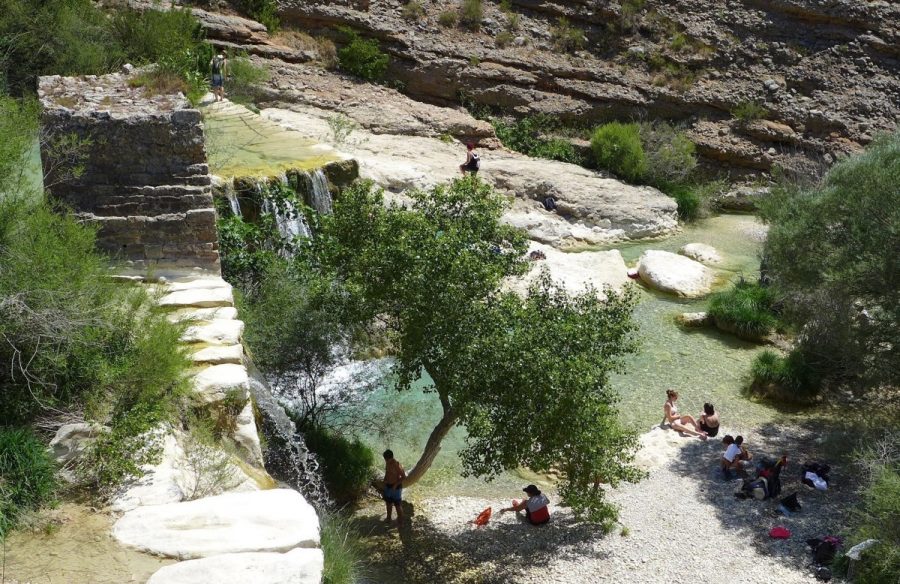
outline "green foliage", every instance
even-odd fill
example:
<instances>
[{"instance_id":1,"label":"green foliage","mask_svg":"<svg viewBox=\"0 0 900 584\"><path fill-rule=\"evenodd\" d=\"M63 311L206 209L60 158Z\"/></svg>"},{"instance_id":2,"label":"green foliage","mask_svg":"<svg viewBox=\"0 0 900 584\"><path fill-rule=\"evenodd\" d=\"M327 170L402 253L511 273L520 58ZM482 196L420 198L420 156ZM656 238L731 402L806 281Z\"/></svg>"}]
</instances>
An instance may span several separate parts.
<instances>
[{"instance_id":1,"label":"green foliage","mask_svg":"<svg viewBox=\"0 0 900 584\"><path fill-rule=\"evenodd\" d=\"M347 37L347 45L338 51L339 66L344 71L371 81L382 79L389 64L389 56L381 50L378 41L374 39L362 39L356 32L349 29L343 29L344 33Z\"/></svg>"},{"instance_id":2,"label":"green foliage","mask_svg":"<svg viewBox=\"0 0 900 584\"><path fill-rule=\"evenodd\" d=\"M38 121L40 106L36 100L19 101L0 95L0 136L4 136L0 143L0 200L5 196L17 196L23 198L31 198L30 188L27 172L32 151L38 143L39 132Z\"/></svg>"},{"instance_id":3,"label":"green foliage","mask_svg":"<svg viewBox=\"0 0 900 584\"><path fill-rule=\"evenodd\" d=\"M770 334L777 325L777 319L773 311L774 294L770 288L741 279L733 285L730 289L713 294L710 298L708 312L716 321L718 327L729 331L744 339L753 340L758 340Z\"/></svg>"},{"instance_id":4,"label":"green foliage","mask_svg":"<svg viewBox=\"0 0 900 584\"><path fill-rule=\"evenodd\" d=\"M783 358L773 351L767 350L757 356L751 365L751 378L750 391L756 394L784 402L803 403L808 403L813 400L819 389L820 381L815 371L810 365L807 358L801 350L795 349Z\"/></svg>"},{"instance_id":5,"label":"green foliage","mask_svg":"<svg viewBox=\"0 0 900 584\"><path fill-rule=\"evenodd\" d=\"M358 124L348 117L339 113L328 117L327 122L332 135L332 140L336 145L344 144L352 133L358 128Z\"/></svg>"},{"instance_id":6,"label":"green foliage","mask_svg":"<svg viewBox=\"0 0 900 584\"><path fill-rule=\"evenodd\" d=\"M583 162L582 158L569 141L562 138L546 136L558 129L554 119L544 115L527 116L512 123L506 122L499 118L490 118L497 136L506 147L533 157L544 158L579 164Z\"/></svg>"},{"instance_id":7,"label":"green foliage","mask_svg":"<svg viewBox=\"0 0 900 584\"><path fill-rule=\"evenodd\" d=\"M324 479L330 494L339 505L351 504L357 501L365 492L371 480L375 460L373 451L357 439L351 440L330 430L320 427L311 426L303 429L304 442L316 455L322 469Z\"/></svg>"},{"instance_id":8,"label":"green foliage","mask_svg":"<svg viewBox=\"0 0 900 584\"><path fill-rule=\"evenodd\" d=\"M458 23L459 17L458 12L453 10L447 10L442 12L439 16L438 21L440 25L446 28L451 28L455 27Z\"/></svg>"},{"instance_id":9,"label":"green foliage","mask_svg":"<svg viewBox=\"0 0 900 584\"><path fill-rule=\"evenodd\" d=\"M510 45L514 41L514 37L511 32L502 31L497 34L495 39L495 43L498 48L504 48Z\"/></svg>"},{"instance_id":10,"label":"green foliage","mask_svg":"<svg viewBox=\"0 0 900 584\"><path fill-rule=\"evenodd\" d=\"M612 122L596 128L591 139L591 147L598 166L632 182L638 182L645 177L647 170L647 161L641 141L640 126L635 123L624 124L619 122Z\"/></svg>"},{"instance_id":11,"label":"green foliage","mask_svg":"<svg viewBox=\"0 0 900 584\"><path fill-rule=\"evenodd\" d=\"M445 414L435 431L439 438L457 422L466 426L469 439L461 455L466 473L490 476L521 465L539 472L556 466L565 474L559 490L567 504L593 520L608 523L616 513L593 483L599 475L611 484L637 479L639 474L631 465L637 439L620 426L614 405L617 396L609 386L609 374L622 369L622 356L634 350L633 290L620 295L608 289L602 302L593 291L574 297L555 287L547 276L534 285L527 298L501 291L501 282L526 270L524 234L500 222L504 201L475 177L467 177L425 192L413 192L410 207L384 206L382 194L363 182L344 192L312 245L317 266L353 295L354 318L369 323L377 314L385 324L396 352L395 371L398 391L407 390L427 370ZM419 476L428 467L416 467Z\"/></svg>"},{"instance_id":12,"label":"green foliage","mask_svg":"<svg viewBox=\"0 0 900 584\"><path fill-rule=\"evenodd\" d=\"M574 26L564 17L559 17L556 24L550 27L551 40L554 46L559 52L567 53L583 49L586 41L583 29Z\"/></svg>"},{"instance_id":13,"label":"green foliage","mask_svg":"<svg viewBox=\"0 0 900 584\"><path fill-rule=\"evenodd\" d=\"M662 188L668 185L682 184L686 182L697 167L696 148L694 144L682 130L666 122L657 121L641 123L639 127L640 138L646 164L646 169L643 179L649 184Z\"/></svg>"},{"instance_id":14,"label":"green foliage","mask_svg":"<svg viewBox=\"0 0 900 584\"><path fill-rule=\"evenodd\" d=\"M324 556L323 584L354 584L363 580L363 575L365 560L365 551L360 538L356 533L349 517L339 512L320 512L321 539L320 543Z\"/></svg>"},{"instance_id":15,"label":"green foliage","mask_svg":"<svg viewBox=\"0 0 900 584\"><path fill-rule=\"evenodd\" d=\"M242 12L266 26L269 32L273 33L278 30L280 23L277 15L278 11L277 0L236 0L234 3Z\"/></svg>"},{"instance_id":16,"label":"green foliage","mask_svg":"<svg viewBox=\"0 0 900 584\"><path fill-rule=\"evenodd\" d=\"M624 0L621 2L620 21L619 23L622 30L627 32L636 29L640 22L640 13L645 3L645 0Z\"/></svg>"},{"instance_id":17,"label":"green foliage","mask_svg":"<svg viewBox=\"0 0 900 584\"><path fill-rule=\"evenodd\" d=\"M401 12L403 19L410 21L419 21L425 14L425 10L422 4L417 0L411 0L406 4L405 4Z\"/></svg>"},{"instance_id":18,"label":"green foliage","mask_svg":"<svg viewBox=\"0 0 900 584\"><path fill-rule=\"evenodd\" d=\"M703 195L703 189L687 183L681 183L681 184L667 185L661 189L668 195L674 198L677 203L677 210L679 218L684 221L689 222L695 221L706 215L707 202Z\"/></svg>"},{"instance_id":19,"label":"green foliage","mask_svg":"<svg viewBox=\"0 0 900 584\"><path fill-rule=\"evenodd\" d=\"M7 533L14 528L23 514L41 507L52 502L57 485L54 465L50 458L45 445L28 429L4 426L0 428L0 543L4 539Z\"/></svg>"},{"instance_id":20,"label":"green foliage","mask_svg":"<svg viewBox=\"0 0 900 584\"><path fill-rule=\"evenodd\" d=\"M900 245L900 188L900 132L877 139L865 152L833 167L819 185L806 189L788 187L777 189L761 204L761 215L770 225L764 252L766 266L780 297L785 299L784 317L803 331L799 343L810 364L823 376L832 380L852 379L865 383L895 385L900 377L900 352L893 349L900 334L900 296L896 292L900 283L900 257L896 252Z\"/></svg>"},{"instance_id":21,"label":"green foliage","mask_svg":"<svg viewBox=\"0 0 900 584\"><path fill-rule=\"evenodd\" d=\"M464 26L473 30L479 30L483 16L483 11L482 0L462 0L460 7L460 11L459 22Z\"/></svg>"},{"instance_id":22,"label":"green foliage","mask_svg":"<svg viewBox=\"0 0 900 584\"><path fill-rule=\"evenodd\" d=\"M900 577L900 445L895 434L888 434L881 440L857 453L857 457L864 481L861 503L853 515L849 545L853 545L868 539L877 539L880 543L863 553L853 581L865 584L879 584L885 582L896 582Z\"/></svg>"},{"instance_id":23,"label":"green foliage","mask_svg":"<svg viewBox=\"0 0 900 584\"><path fill-rule=\"evenodd\" d=\"M756 120L766 118L769 114L768 110L759 104L751 101L742 101L730 113L738 120L743 123L747 123Z\"/></svg>"},{"instance_id":24,"label":"green foliage","mask_svg":"<svg viewBox=\"0 0 900 584\"><path fill-rule=\"evenodd\" d=\"M259 100L259 87L269 79L269 73L267 69L256 65L246 56L239 56L228 60L228 93L230 101L243 104L252 104Z\"/></svg>"}]
</instances>

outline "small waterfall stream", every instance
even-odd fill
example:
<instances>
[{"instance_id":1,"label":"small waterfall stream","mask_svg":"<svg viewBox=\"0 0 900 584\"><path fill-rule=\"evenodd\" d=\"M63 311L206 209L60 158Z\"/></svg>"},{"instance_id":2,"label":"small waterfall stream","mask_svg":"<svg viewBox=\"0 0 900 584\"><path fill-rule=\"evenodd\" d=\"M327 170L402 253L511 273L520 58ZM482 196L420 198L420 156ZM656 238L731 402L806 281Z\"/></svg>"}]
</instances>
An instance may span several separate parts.
<instances>
[{"instance_id":1,"label":"small waterfall stream","mask_svg":"<svg viewBox=\"0 0 900 584\"><path fill-rule=\"evenodd\" d=\"M274 215L279 233L285 240L292 242L296 237L301 236L307 238L311 237L311 231L303 215L290 200L284 200L277 203L267 194L267 182L262 179L257 182L257 189L262 199L262 213ZM287 184L289 179L283 174L281 180L283 184Z\"/></svg>"},{"instance_id":2,"label":"small waterfall stream","mask_svg":"<svg viewBox=\"0 0 900 584\"><path fill-rule=\"evenodd\" d=\"M225 196L229 203L232 213L237 217L242 217L242 213L235 189L233 177L225 182L224 191Z\"/></svg>"},{"instance_id":3,"label":"small waterfall stream","mask_svg":"<svg viewBox=\"0 0 900 584\"><path fill-rule=\"evenodd\" d=\"M319 214L332 214L332 197L328 186L328 182L324 173L321 169L317 169L308 175L312 186L310 196L310 206L314 208Z\"/></svg>"}]
</instances>

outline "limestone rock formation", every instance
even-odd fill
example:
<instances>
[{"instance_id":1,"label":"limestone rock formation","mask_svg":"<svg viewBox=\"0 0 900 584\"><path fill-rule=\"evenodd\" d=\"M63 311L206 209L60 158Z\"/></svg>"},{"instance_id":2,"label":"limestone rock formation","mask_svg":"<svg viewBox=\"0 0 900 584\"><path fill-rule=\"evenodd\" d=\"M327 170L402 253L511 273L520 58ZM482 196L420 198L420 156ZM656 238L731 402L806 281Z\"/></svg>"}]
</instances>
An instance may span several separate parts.
<instances>
[{"instance_id":1,"label":"limestone rock formation","mask_svg":"<svg viewBox=\"0 0 900 584\"><path fill-rule=\"evenodd\" d=\"M315 511L296 490L274 489L244 493L232 493L185 502L139 507L124 514L114 525L113 536L122 544L150 553L180 559L192 559L232 553L255 552L285 552L297 547L312 548L319 546L319 526Z\"/></svg>"},{"instance_id":2,"label":"limestone rock formation","mask_svg":"<svg viewBox=\"0 0 900 584\"><path fill-rule=\"evenodd\" d=\"M713 318L706 312L694 312L692 313L683 313L676 316L675 320L679 325L690 328L694 328L705 327L713 324Z\"/></svg>"},{"instance_id":3,"label":"limestone rock formation","mask_svg":"<svg viewBox=\"0 0 900 584\"><path fill-rule=\"evenodd\" d=\"M54 149L47 144L41 153L51 195L71 206L77 217L98 226L98 246L136 270L183 271L197 269L219 274L218 240L200 115L181 94L148 96L143 89L129 86L127 73L99 77L89 76L79 78L41 77L39 84L39 96L43 109L43 130L50 136L74 135L91 143L83 162L83 172L77 175L67 172L71 165L55 159Z\"/></svg>"},{"instance_id":4,"label":"limestone rock formation","mask_svg":"<svg viewBox=\"0 0 900 584\"><path fill-rule=\"evenodd\" d=\"M244 328L244 321L228 319L216 319L204 323L191 326L186 329L182 336L181 341L188 343L205 343L222 346L239 344Z\"/></svg>"},{"instance_id":5,"label":"limestone rock formation","mask_svg":"<svg viewBox=\"0 0 900 584\"><path fill-rule=\"evenodd\" d=\"M684 256L704 264L712 265L721 263L722 258L718 251L713 247L707 244L699 243L690 243L683 246L678 253Z\"/></svg>"},{"instance_id":6,"label":"limestone rock formation","mask_svg":"<svg viewBox=\"0 0 900 584\"><path fill-rule=\"evenodd\" d=\"M321 550L298 548L282 554L261 552L251 553L222 554L206 558L186 561L163 567L151 576L146 584L196 584L200 583L221 584L248 584L252 583L279 584L320 584L324 565L324 558Z\"/></svg>"},{"instance_id":7,"label":"limestone rock formation","mask_svg":"<svg viewBox=\"0 0 900 584\"><path fill-rule=\"evenodd\" d=\"M523 294L527 291L529 286L546 270L551 279L570 294L584 293L590 285L602 297L605 285L618 292L628 283L627 268L619 250L602 251L568 252L559 251L550 246L532 242L529 248L529 254L540 251L546 258L533 261L530 271L524 276L508 283L509 288Z\"/></svg>"},{"instance_id":8,"label":"limestone rock formation","mask_svg":"<svg viewBox=\"0 0 900 584\"><path fill-rule=\"evenodd\" d=\"M222 401L231 396L242 396L246 401L248 394L248 377L246 369L242 365L232 364L222 364L208 367L196 375L193 380L193 386L194 396L202 403L210 403Z\"/></svg>"},{"instance_id":9,"label":"limestone rock formation","mask_svg":"<svg viewBox=\"0 0 900 584\"><path fill-rule=\"evenodd\" d=\"M655 289L682 297L691 298L704 296L710 292L714 277L712 271L704 265L683 256L664 251L654 250L647 250L640 256L638 269L641 279L651 287Z\"/></svg>"},{"instance_id":10,"label":"limestone rock formation","mask_svg":"<svg viewBox=\"0 0 900 584\"><path fill-rule=\"evenodd\" d=\"M49 445L53 457L58 464L65 465L76 460L90 444L94 440L103 432L110 431L106 427L95 424L81 422L81 423L65 424L59 428Z\"/></svg>"}]
</instances>

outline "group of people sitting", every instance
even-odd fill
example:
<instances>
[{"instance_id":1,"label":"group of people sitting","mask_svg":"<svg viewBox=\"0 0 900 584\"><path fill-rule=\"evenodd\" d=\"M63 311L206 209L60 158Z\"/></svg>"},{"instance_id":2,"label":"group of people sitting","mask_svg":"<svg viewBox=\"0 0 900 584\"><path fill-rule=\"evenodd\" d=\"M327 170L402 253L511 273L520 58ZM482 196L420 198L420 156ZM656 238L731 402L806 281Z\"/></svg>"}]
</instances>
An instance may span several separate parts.
<instances>
[{"instance_id":1,"label":"group of people sitting","mask_svg":"<svg viewBox=\"0 0 900 584\"><path fill-rule=\"evenodd\" d=\"M667 399L664 405L664 424L668 424L674 430L706 440L717 435L719 428L719 417L711 403L704 403L703 412L696 418L690 415L680 415L676 403L679 396L678 392L670 389L666 391Z\"/></svg>"}]
</instances>

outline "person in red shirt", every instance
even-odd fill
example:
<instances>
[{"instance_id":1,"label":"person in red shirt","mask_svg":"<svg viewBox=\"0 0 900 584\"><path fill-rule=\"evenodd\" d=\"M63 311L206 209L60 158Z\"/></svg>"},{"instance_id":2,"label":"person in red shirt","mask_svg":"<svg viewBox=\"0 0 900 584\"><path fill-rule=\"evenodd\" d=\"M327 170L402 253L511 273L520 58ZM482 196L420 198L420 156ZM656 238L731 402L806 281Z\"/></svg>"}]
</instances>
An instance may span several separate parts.
<instances>
[{"instance_id":1,"label":"person in red shirt","mask_svg":"<svg viewBox=\"0 0 900 584\"><path fill-rule=\"evenodd\" d=\"M511 507L502 509L502 511L514 511L516 512L525 511L525 518L533 525L540 525L548 522L550 518L549 507L549 500L534 484L526 486L523 490L530 497L521 501L513 500Z\"/></svg>"}]
</instances>

